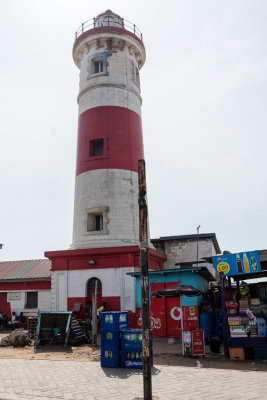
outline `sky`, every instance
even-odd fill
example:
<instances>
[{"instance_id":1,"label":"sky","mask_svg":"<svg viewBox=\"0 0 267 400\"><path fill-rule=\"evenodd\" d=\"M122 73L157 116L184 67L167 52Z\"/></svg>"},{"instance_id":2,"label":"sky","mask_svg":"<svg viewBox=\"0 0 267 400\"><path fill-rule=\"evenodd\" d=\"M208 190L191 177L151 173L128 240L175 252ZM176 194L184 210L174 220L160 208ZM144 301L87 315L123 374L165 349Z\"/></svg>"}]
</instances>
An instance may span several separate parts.
<instances>
[{"instance_id":1,"label":"sky","mask_svg":"<svg viewBox=\"0 0 267 400\"><path fill-rule=\"evenodd\" d=\"M43 259L45 251L69 249L72 239L72 227L78 111L77 102L79 71L72 59L72 48L75 32L81 23L109 9L136 24L143 34L147 55L146 62L140 73L143 103L142 116L147 178L150 229L152 238L171 235L194 234L199 224L201 233L215 232L221 249L236 252L267 248L267 43L267 2L263 0L167 0L163 2L136 0L87 1L83 0L14 0L1 3L0 28L0 123L1 131L0 154L0 243L4 244L0 254L0 260Z\"/></svg>"}]
</instances>

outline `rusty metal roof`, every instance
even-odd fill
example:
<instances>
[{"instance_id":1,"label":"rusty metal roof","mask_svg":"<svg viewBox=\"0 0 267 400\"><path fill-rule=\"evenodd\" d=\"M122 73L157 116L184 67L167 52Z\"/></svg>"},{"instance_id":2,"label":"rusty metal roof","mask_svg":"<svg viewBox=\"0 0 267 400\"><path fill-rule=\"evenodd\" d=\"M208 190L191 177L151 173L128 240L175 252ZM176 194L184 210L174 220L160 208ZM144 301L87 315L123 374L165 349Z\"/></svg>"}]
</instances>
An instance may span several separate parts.
<instances>
[{"instance_id":1,"label":"rusty metal roof","mask_svg":"<svg viewBox=\"0 0 267 400\"><path fill-rule=\"evenodd\" d=\"M37 280L51 278L51 268L52 264L50 260L46 259L40 259L38 260L31 260L9 261L4 261L0 262L0 280L24 280L33 279Z\"/></svg>"}]
</instances>

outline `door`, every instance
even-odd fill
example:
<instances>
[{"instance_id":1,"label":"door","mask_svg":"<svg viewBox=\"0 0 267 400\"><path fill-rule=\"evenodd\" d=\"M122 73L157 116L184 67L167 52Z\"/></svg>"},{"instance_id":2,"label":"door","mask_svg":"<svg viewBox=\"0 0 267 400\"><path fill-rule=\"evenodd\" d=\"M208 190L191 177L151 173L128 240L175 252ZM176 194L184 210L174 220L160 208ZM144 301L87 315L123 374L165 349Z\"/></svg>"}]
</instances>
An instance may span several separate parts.
<instances>
[{"instance_id":1,"label":"door","mask_svg":"<svg viewBox=\"0 0 267 400\"><path fill-rule=\"evenodd\" d=\"M180 297L170 298L166 298L166 332L167 336L174 337L176 338L181 337L181 319L182 315L180 307ZM165 288L173 286L178 283L174 282L165 282Z\"/></svg>"},{"instance_id":2,"label":"door","mask_svg":"<svg viewBox=\"0 0 267 400\"><path fill-rule=\"evenodd\" d=\"M10 302L7 301L7 293L0 293L0 311L1 313L5 313L10 317L11 317L11 313Z\"/></svg>"},{"instance_id":3,"label":"door","mask_svg":"<svg viewBox=\"0 0 267 400\"><path fill-rule=\"evenodd\" d=\"M151 296L151 305L150 312L151 324L151 328L153 332L153 336L155 337L162 336L166 336L166 320L165 303L165 299L164 297L160 298L156 298ZM164 287L164 283L151 283L150 288L151 286L151 293L157 290L165 288Z\"/></svg>"},{"instance_id":4,"label":"door","mask_svg":"<svg viewBox=\"0 0 267 400\"><path fill-rule=\"evenodd\" d=\"M102 303L102 284L100 280L96 278L92 278L88 283L87 290L87 301L93 302L92 301L92 297L95 293L95 286L97 280L97 308L101 307Z\"/></svg>"}]
</instances>

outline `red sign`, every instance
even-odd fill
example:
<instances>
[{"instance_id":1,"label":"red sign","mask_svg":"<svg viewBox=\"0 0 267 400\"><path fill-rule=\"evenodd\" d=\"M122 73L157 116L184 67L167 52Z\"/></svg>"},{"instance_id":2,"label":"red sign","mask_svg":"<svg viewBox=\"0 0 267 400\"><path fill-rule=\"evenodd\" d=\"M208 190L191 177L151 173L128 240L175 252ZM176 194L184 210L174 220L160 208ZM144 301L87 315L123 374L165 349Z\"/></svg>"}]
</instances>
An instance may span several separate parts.
<instances>
[{"instance_id":1,"label":"red sign","mask_svg":"<svg viewBox=\"0 0 267 400\"><path fill-rule=\"evenodd\" d=\"M205 349L204 334L204 330L195 330L191 332L192 336L192 354L193 356L202 355L204 356L205 354Z\"/></svg>"},{"instance_id":2,"label":"red sign","mask_svg":"<svg viewBox=\"0 0 267 400\"><path fill-rule=\"evenodd\" d=\"M193 357L196 356L204 356L205 354L204 332L204 330L195 330L193 331L184 331L183 333L183 337L184 355Z\"/></svg>"}]
</instances>

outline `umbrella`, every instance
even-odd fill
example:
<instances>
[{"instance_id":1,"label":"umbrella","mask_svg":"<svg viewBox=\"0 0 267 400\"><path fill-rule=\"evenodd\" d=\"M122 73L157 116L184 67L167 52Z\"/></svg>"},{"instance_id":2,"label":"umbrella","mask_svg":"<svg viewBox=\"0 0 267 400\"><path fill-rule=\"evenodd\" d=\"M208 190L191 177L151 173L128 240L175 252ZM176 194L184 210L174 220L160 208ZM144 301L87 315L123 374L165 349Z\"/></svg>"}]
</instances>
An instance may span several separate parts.
<instances>
[{"instance_id":1,"label":"umbrella","mask_svg":"<svg viewBox=\"0 0 267 400\"><path fill-rule=\"evenodd\" d=\"M176 284L176 285L164 289L160 289L155 292L152 293L152 296L157 298L166 297L178 297L182 295L189 296L187 297L199 296L203 293L198 289L190 285L186 285Z\"/></svg>"}]
</instances>

